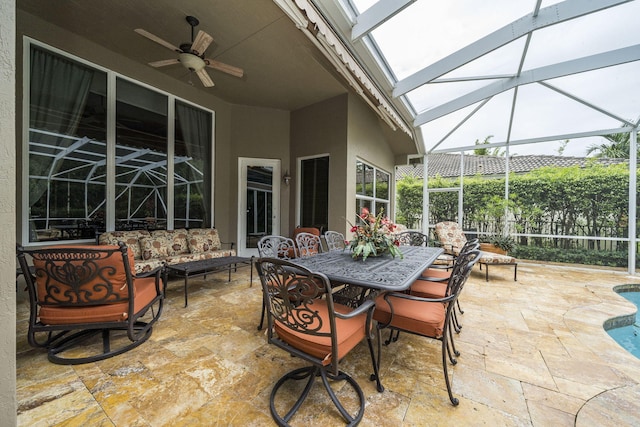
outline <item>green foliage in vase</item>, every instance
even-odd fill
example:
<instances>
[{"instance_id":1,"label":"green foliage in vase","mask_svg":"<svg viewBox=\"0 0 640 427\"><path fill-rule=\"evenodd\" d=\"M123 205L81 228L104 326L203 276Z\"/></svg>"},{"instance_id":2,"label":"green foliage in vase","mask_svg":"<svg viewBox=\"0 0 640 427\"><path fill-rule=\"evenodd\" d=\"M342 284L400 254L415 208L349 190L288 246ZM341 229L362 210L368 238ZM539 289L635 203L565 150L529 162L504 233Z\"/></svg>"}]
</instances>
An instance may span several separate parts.
<instances>
[{"instance_id":1,"label":"green foliage in vase","mask_svg":"<svg viewBox=\"0 0 640 427\"><path fill-rule=\"evenodd\" d=\"M383 215L383 211L379 212L378 215L373 215L367 208L363 208L360 215L357 218L358 224L352 225L351 232L354 233L353 237L349 242L348 247L351 251L354 259L362 257L363 261L370 256L379 256L387 252L393 256L403 257L399 247L399 242L394 239L393 235L396 225Z\"/></svg>"}]
</instances>

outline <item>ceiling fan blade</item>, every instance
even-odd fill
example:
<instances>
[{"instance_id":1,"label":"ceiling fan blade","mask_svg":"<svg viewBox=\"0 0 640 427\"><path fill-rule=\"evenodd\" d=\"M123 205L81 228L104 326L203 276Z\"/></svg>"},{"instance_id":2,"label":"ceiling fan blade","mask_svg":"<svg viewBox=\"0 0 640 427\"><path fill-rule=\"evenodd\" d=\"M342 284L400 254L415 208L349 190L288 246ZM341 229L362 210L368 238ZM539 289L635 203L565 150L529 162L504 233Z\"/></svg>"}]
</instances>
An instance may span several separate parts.
<instances>
[{"instance_id":1,"label":"ceiling fan blade","mask_svg":"<svg viewBox=\"0 0 640 427\"><path fill-rule=\"evenodd\" d=\"M213 87L214 83L204 68L202 69L196 72L196 73L200 79L204 87Z\"/></svg>"},{"instance_id":2,"label":"ceiling fan blade","mask_svg":"<svg viewBox=\"0 0 640 427\"><path fill-rule=\"evenodd\" d=\"M191 49L197 56L202 56L208 47L213 41L213 38L208 34L200 30L192 44Z\"/></svg>"},{"instance_id":3,"label":"ceiling fan blade","mask_svg":"<svg viewBox=\"0 0 640 427\"><path fill-rule=\"evenodd\" d=\"M134 31L139 34L173 51L180 52L182 52L179 48L164 40L142 29L135 29Z\"/></svg>"},{"instance_id":4,"label":"ceiling fan blade","mask_svg":"<svg viewBox=\"0 0 640 427\"><path fill-rule=\"evenodd\" d=\"M240 78L243 77L244 72L241 68L235 67L215 60L209 59L204 59L207 66L212 68Z\"/></svg>"},{"instance_id":5,"label":"ceiling fan blade","mask_svg":"<svg viewBox=\"0 0 640 427\"><path fill-rule=\"evenodd\" d=\"M149 65L156 68L180 63L178 59L168 59L164 60L161 60L153 62L150 62Z\"/></svg>"}]
</instances>

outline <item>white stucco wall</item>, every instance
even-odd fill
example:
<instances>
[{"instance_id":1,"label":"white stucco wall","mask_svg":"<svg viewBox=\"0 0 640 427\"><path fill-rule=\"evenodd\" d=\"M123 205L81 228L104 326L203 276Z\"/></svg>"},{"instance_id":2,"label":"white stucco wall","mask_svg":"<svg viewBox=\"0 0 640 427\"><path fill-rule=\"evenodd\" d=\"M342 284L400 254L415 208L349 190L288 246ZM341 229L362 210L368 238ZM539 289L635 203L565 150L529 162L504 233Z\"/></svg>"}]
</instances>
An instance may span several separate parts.
<instances>
[{"instance_id":1,"label":"white stucco wall","mask_svg":"<svg viewBox=\"0 0 640 427\"><path fill-rule=\"evenodd\" d=\"M16 426L16 342L15 332L16 316L15 267L15 173L16 169L15 158L15 2L8 0L0 0L0 172L0 243L0 326L0 378L0 425L5 426Z\"/></svg>"}]
</instances>

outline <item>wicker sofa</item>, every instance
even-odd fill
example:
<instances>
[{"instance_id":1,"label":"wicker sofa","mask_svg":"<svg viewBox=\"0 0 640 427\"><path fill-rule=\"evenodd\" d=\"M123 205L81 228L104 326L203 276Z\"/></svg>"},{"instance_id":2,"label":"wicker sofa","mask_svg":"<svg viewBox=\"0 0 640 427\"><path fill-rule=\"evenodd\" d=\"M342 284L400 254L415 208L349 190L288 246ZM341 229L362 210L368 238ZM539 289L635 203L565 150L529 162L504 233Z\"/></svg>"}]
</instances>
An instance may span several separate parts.
<instances>
[{"instance_id":1,"label":"wicker sofa","mask_svg":"<svg viewBox=\"0 0 640 427\"><path fill-rule=\"evenodd\" d=\"M213 228L200 228L196 229L156 230L153 231L141 230L113 231L100 234L97 239L99 244L114 245L121 241L125 243L134 255L135 270L137 274L149 271L166 264L170 264L236 255L233 243L221 243L217 230ZM224 244L228 249L223 248Z\"/></svg>"}]
</instances>

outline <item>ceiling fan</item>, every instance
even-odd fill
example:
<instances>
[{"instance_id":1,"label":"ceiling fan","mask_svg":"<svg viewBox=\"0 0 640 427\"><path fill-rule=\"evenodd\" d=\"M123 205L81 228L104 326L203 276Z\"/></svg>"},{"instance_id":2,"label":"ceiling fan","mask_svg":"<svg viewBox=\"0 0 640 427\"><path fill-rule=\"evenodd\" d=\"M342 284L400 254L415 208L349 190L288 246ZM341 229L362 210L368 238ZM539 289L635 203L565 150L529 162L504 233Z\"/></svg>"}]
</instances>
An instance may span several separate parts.
<instances>
[{"instance_id":1,"label":"ceiling fan","mask_svg":"<svg viewBox=\"0 0 640 427\"><path fill-rule=\"evenodd\" d=\"M199 20L192 16L187 16L186 20L191 27L191 42L183 43L178 47L142 29L134 29L135 32L177 53L179 58L162 60L148 63L149 65L156 68L176 64L181 64L190 71L195 72L205 87L213 87L214 83L204 67L209 67L237 77L243 77L243 70L239 68L205 57L205 52L214 39L208 34L200 30L194 39L194 31L196 26L199 25Z\"/></svg>"}]
</instances>

